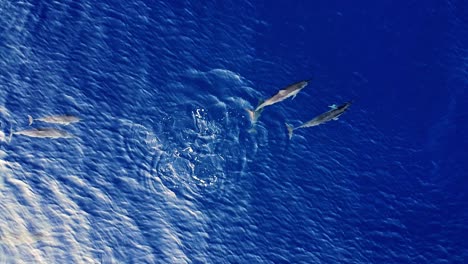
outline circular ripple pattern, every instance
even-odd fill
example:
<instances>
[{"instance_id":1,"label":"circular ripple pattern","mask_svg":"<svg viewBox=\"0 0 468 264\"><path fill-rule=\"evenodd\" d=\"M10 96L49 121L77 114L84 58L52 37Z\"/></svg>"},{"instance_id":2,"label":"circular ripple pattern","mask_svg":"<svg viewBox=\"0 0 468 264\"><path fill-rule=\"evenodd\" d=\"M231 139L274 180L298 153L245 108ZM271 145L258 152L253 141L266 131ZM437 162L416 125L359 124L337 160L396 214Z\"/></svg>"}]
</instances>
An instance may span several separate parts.
<instances>
[{"instance_id":1,"label":"circular ripple pattern","mask_svg":"<svg viewBox=\"0 0 468 264\"><path fill-rule=\"evenodd\" d=\"M200 98L205 98L205 102L187 99L184 105L172 106L169 101L167 108L172 110L171 116L159 117L157 124L151 124L152 128L126 120L122 120L119 130L124 142L127 158L139 168L139 180L147 191L156 192L163 186L175 192L188 192L193 194L212 193L222 194L227 184L235 182L237 177L241 176L244 170L248 159L255 154L257 145L252 134L248 132L250 123L245 118L245 108L250 106L243 99L232 97L228 93L219 97L200 95ZM243 84L242 78L229 71L223 70L214 70L206 73L198 72L188 72L188 79L183 90L171 89L176 92L172 95L178 99L189 89L193 89L202 84L209 94L209 87L215 88ZM246 85L243 89L249 89Z\"/></svg>"},{"instance_id":2,"label":"circular ripple pattern","mask_svg":"<svg viewBox=\"0 0 468 264\"><path fill-rule=\"evenodd\" d=\"M192 139L189 141L181 142L181 144L167 144L171 147L165 152L163 152L156 158L152 173L160 177L164 185L170 189L183 187L190 188L196 187L207 189L211 188L215 189L219 187L225 179L225 160L223 156L227 153L220 152L217 146L221 142L222 132L220 124L213 121L207 120L205 109L197 109L192 112L193 122L194 126L180 131L182 138Z\"/></svg>"}]
</instances>

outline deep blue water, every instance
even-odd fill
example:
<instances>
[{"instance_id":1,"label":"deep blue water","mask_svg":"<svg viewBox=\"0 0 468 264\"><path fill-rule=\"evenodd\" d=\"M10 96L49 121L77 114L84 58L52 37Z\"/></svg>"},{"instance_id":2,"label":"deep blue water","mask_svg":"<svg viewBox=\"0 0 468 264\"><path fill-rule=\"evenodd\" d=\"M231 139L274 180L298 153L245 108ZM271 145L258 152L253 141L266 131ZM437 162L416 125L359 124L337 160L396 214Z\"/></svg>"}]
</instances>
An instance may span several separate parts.
<instances>
[{"instance_id":1,"label":"deep blue water","mask_svg":"<svg viewBox=\"0 0 468 264\"><path fill-rule=\"evenodd\" d=\"M468 101L468 4L464 1L366 1L362 2L326 1L315 3L308 1L166 1L0 1L0 263L468 263L468 181L466 172L468 112L463 104ZM296 97L265 108L253 132L246 108L251 109L287 85L305 79L312 80ZM285 122L296 126L327 110L329 105L354 100L352 107L337 120L319 126L296 130L289 141ZM32 128L55 127L73 134L76 138L34 138L10 133ZM36 118L66 113L80 117L82 121L65 126L37 121L28 127L28 114Z\"/></svg>"}]
</instances>

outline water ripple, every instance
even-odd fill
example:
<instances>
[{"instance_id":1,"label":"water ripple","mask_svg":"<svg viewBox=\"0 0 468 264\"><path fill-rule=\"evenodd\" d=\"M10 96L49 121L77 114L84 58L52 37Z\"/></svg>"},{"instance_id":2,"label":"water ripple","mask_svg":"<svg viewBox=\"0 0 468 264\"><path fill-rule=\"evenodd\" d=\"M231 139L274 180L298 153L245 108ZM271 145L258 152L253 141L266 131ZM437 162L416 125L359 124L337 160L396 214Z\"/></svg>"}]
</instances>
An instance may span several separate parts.
<instances>
[{"instance_id":1,"label":"water ripple","mask_svg":"<svg viewBox=\"0 0 468 264\"><path fill-rule=\"evenodd\" d=\"M250 123L245 117L246 101L229 94L218 93L216 97L210 90L231 85L242 85L242 77L227 70L216 69L205 73L194 71L188 73L189 79L184 85L184 89L170 89L174 98L187 97L186 103L182 105L173 105L169 101L164 109L173 110L170 115L160 117L157 122L150 124L138 124L128 120L121 120L120 134L124 143L127 158L138 167L139 181L147 191L155 193L163 187L173 192L189 195L202 195L206 193L220 195L243 174L246 168L247 161L254 156L259 144L265 144L266 137L261 137L263 129L260 133L254 134L248 132ZM196 101L185 94L207 80L207 94L200 94Z\"/></svg>"}]
</instances>

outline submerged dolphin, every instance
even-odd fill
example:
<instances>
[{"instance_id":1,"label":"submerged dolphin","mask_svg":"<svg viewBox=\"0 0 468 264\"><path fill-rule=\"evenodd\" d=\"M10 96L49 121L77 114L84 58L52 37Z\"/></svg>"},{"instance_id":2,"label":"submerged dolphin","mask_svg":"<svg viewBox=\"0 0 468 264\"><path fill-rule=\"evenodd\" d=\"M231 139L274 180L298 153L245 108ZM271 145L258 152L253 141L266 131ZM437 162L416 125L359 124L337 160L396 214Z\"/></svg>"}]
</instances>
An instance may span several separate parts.
<instances>
[{"instance_id":1,"label":"submerged dolphin","mask_svg":"<svg viewBox=\"0 0 468 264\"><path fill-rule=\"evenodd\" d=\"M28 117L29 121L29 125L31 125L32 124L34 120L42 121L43 122L59 124L64 125L68 125L72 123L79 122L80 120L80 118L70 115L63 115L49 116L41 118L33 119L32 116L29 115Z\"/></svg>"},{"instance_id":2,"label":"submerged dolphin","mask_svg":"<svg viewBox=\"0 0 468 264\"><path fill-rule=\"evenodd\" d=\"M54 128L36 128L34 129L30 129L13 132L10 136L10 139L13 134L15 134L22 135L30 137L39 138L74 138L75 136L65 131Z\"/></svg>"},{"instance_id":3,"label":"submerged dolphin","mask_svg":"<svg viewBox=\"0 0 468 264\"><path fill-rule=\"evenodd\" d=\"M337 120L339 116L340 116L351 106L352 102L352 101L343 104L339 106L334 105L330 106L332 109L324 113L319 115L311 120L297 127L294 127L288 124L286 124L288 131L289 138L291 139L293 134L293 131L300 128L304 128L308 127L317 126L331 120Z\"/></svg>"},{"instance_id":4,"label":"submerged dolphin","mask_svg":"<svg viewBox=\"0 0 468 264\"><path fill-rule=\"evenodd\" d=\"M253 124L257 121L264 107L269 106L282 101L290 97L295 97L301 90L307 86L310 80L304 80L290 85L279 91L277 94L270 98L264 101L259 105L257 106L255 110L246 109L248 112L251 120Z\"/></svg>"}]
</instances>

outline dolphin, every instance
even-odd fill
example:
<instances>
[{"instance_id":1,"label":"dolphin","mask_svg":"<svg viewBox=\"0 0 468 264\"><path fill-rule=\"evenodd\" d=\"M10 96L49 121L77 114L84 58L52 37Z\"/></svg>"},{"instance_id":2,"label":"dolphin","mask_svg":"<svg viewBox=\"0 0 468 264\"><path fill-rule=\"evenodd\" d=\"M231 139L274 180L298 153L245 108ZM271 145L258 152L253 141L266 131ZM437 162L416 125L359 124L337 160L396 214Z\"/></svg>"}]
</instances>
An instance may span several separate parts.
<instances>
[{"instance_id":1,"label":"dolphin","mask_svg":"<svg viewBox=\"0 0 468 264\"><path fill-rule=\"evenodd\" d=\"M12 132L10 136L10 141L12 135L15 134L31 137L38 138L55 138L53 139L60 138L74 138L75 136L65 131L54 128L36 128L34 129L30 129L13 132Z\"/></svg>"},{"instance_id":2,"label":"dolphin","mask_svg":"<svg viewBox=\"0 0 468 264\"><path fill-rule=\"evenodd\" d=\"M331 120L338 120L338 117L342 115L349 108L353 102L354 101L349 101L339 106L333 105L330 106L331 110L328 111L317 116L311 120L297 127L294 127L288 124L286 124L288 131L289 138L291 139L293 134L293 131L297 129L302 128L317 126Z\"/></svg>"},{"instance_id":3,"label":"dolphin","mask_svg":"<svg viewBox=\"0 0 468 264\"><path fill-rule=\"evenodd\" d=\"M304 80L290 85L281 90L276 94L270 98L264 101L255 108L254 110L246 109L248 112L251 120L253 124L255 124L264 108L267 106L269 106L282 101L290 97L292 97L293 100L297 94L304 88L307 86L310 80Z\"/></svg>"},{"instance_id":4,"label":"dolphin","mask_svg":"<svg viewBox=\"0 0 468 264\"><path fill-rule=\"evenodd\" d=\"M29 125L32 125L33 121L36 120L49 123L53 123L63 125L68 125L72 123L79 122L81 119L77 117L70 115L59 115L42 117L42 118L33 119L33 117L29 115L28 118L29 121Z\"/></svg>"}]
</instances>

